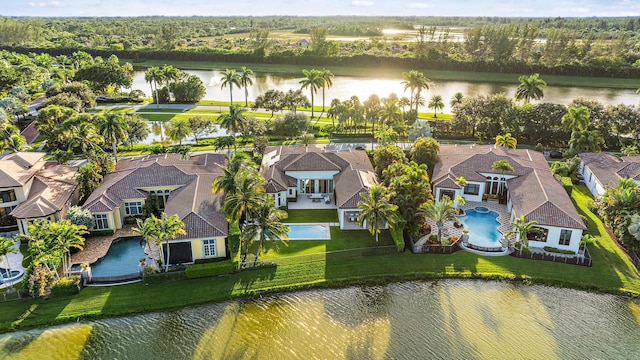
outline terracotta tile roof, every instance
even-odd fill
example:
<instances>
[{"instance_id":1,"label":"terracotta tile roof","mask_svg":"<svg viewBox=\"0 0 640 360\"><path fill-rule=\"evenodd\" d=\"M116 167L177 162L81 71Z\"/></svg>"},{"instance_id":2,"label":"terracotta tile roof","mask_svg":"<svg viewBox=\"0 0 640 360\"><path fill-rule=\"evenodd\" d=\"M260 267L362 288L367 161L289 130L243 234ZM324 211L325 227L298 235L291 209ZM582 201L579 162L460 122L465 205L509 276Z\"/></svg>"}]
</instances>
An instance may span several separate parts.
<instances>
[{"instance_id":1,"label":"terracotta tile roof","mask_svg":"<svg viewBox=\"0 0 640 360\"><path fill-rule=\"evenodd\" d=\"M41 160L47 154L43 153L37 153L19 152L10 154L0 159L0 188L17 187L21 187L31 180L44 164Z\"/></svg>"},{"instance_id":2,"label":"terracotta tile roof","mask_svg":"<svg viewBox=\"0 0 640 360\"><path fill-rule=\"evenodd\" d=\"M20 204L10 214L19 219L39 218L51 215L63 209L73 196L78 185L75 179L77 172L77 168L63 165L58 165L53 168L42 170L35 177L31 186L27 200Z\"/></svg>"},{"instance_id":3,"label":"terracotta tile roof","mask_svg":"<svg viewBox=\"0 0 640 360\"><path fill-rule=\"evenodd\" d=\"M616 172L621 177L626 178L630 178L636 180L640 180L640 162L632 162L627 164L624 167Z\"/></svg>"},{"instance_id":4,"label":"terracotta tile roof","mask_svg":"<svg viewBox=\"0 0 640 360\"><path fill-rule=\"evenodd\" d=\"M265 153L261 167L261 174L265 177L267 184L264 189L269 193L284 191L289 187L297 187L297 179L287 175L285 171L339 171L334 176L334 185L337 203L339 208L355 208L361 199L360 194L367 191L369 187L376 183L375 172L367 154L363 151L326 151L322 148L313 146L304 147L298 146L269 147Z\"/></svg>"},{"instance_id":5,"label":"terracotta tile roof","mask_svg":"<svg viewBox=\"0 0 640 360\"><path fill-rule=\"evenodd\" d=\"M627 165L621 160L611 155L604 153L583 153L578 155L585 165L590 169L593 174L603 186L614 186L619 177L616 173Z\"/></svg>"},{"instance_id":6,"label":"terracotta tile roof","mask_svg":"<svg viewBox=\"0 0 640 360\"><path fill-rule=\"evenodd\" d=\"M447 174L439 179L438 179L433 182L433 186L452 189L458 189L462 188L456 181L451 174Z\"/></svg>"},{"instance_id":7,"label":"terracotta tile roof","mask_svg":"<svg viewBox=\"0 0 640 360\"><path fill-rule=\"evenodd\" d=\"M551 173L547 162L542 153L520 149L515 150L485 145L441 145L439 159L434 168L434 186L440 186L440 182L451 185L446 178L453 179L463 176L469 181L484 182L486 178L481 173L497 174L496 170L490 169L495 160L505 160L514 167L514 172L505 172L505 175L511 175L516 176L507 180L507 185L513 206L512 210L516 216L524 215L528 219L535 220L544 225L585 229L584 225L578 213L565 190L560 183Z\"/></svg>"},{"instance_id":8,"label":"terracotta tile roof","mask_svg":"<svg viewBox=\"0 0 640 360\"><path fill-rule=\"evenodd\" d=\"M193 156L187 160L182 159L174 154L153 155L134 158L119 162L116 171L107 175L102 183L91 195L83 207L93 212L106 212L111 211L126 199L145 198L149 195L143 188L164 187L175 187L168 197L165 212L170 216L176 214L184 221L187 228L187 234L177 239L184 239L219 236L226 236L228 232L228 225L225 217L220 211L224 198L223 194L213 193L211 189L213 180L222 173L219 165L224 165L224 155L209 153Z\"/></svg>"}]
</instances>

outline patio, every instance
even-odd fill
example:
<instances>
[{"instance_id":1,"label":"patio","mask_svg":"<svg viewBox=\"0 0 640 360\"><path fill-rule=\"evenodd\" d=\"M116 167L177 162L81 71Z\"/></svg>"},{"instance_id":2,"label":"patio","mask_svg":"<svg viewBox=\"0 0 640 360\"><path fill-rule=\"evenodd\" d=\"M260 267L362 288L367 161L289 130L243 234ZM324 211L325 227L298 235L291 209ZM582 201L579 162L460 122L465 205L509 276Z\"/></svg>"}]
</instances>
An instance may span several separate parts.
<instances>
[{"instance_id":1,"label":"patio","mask_svg":"<svg viewBox=\"0 0 640 360\"><path fill-rule=\"evenodd\" d=\"M94 263L98 260L106 255L113 241L121 237L140 236L131 231L136 225L124 225L122 229L117 230L113 235L95 237L86 239L83 250L80 251L71 255L71 260L70 265L83 263L90 264ZM150 241L144 251L153 259L160 259L160 254L159 247Z\"/></svg>"},{"instance_id":2,"label":"patio","mask_svg":"<svg viewBox=\"0 0 640 360\"><path fill-rule=\"evenodd\" d=\"M335 197L331 194L318 194L299 194L297 197L297 201L291 201L291 199L288 200L287 203L289 209L337 209L337 205L335 203ZM328 204L326 201L327 197L329 200Z\"/></svg>"}]
</instances>

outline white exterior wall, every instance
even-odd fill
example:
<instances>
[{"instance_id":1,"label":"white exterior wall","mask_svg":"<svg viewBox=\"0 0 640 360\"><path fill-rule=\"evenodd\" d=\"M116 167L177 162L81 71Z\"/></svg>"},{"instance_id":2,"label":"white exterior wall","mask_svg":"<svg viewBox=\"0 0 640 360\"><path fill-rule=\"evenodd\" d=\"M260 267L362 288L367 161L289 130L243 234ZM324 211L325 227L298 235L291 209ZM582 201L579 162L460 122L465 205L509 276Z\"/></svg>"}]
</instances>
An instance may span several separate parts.
<instances>
[{"instance_id":1,"label":"white exterior wall","mask_svg":"<svg viewBox=\"0 0 640 360\"><path fill-rule=\"evenodd\" d=\"M284 191L283 192L273 193L268 194L270 195L274 198L276 206L279 207L283 207L287 205L287 193L288 192Z\"/></svg>"},{"instance_id":2,"label":"white exterior wall","mask_svg":"<svg viewBox=\"0 0 640 360\"><path fill-rule=\"evenodd\" d=\"M586 185L594 197L597 198L601 197L604 194L605 190L604 186L599 182L597 178L592 172L587 165L582 162L580 166L581 170L581 175L583 176L585 185Z\"/></svg>"},{"instance_id":3,"label":"white exterior wall","mask_svg":"<svg viewBox=\"0 0 640 360\"><path fill-rule=\"evenodd\" d=\"M351 209L338 209L338 217L340 228L341 230L345 230L345 225L348 224L350 225L350 228L346 230L352 229L355 224L357 227L357 223L345 223L345 213L350 212L361 212L361 209L353 208ZM366 220L363 224L362 229L366 229ZM387 227L382 227L385 228Z\"/></svg>"},{"instance_id":4,"label":"white exterior wall","mask_svg":"<svg viewBox=\"0 0 640 360\"><path fill-rule=\"evenodd\" d=\"M547 242L529 241L529 247L533 247L542 248L546 246L554 247L559 249L566 250L570 250L576 253L578 252L581 238L582 236L582 229L561 228L549 226L537 225L535 226L538 227L548 229ZM572 231L569 245L559 245L560 234L562 229L570 230Z\"/></svg>"},{"instance_id":5,"label":"white exterior wall","mask_svg":"<svg viewBox=\"0 0 640 360\"><path fill-rule=\"evenodd\" d=\"M474 182L468 181L469 184L475 184L479 185L479 188L478 195L464 194L464 189L461 190L461 196L467 201L481 202L482 200L482 196L485 192L486 184L486 182Z\"/></svg>"},{"instance_id":6,"label":"white exterior wall","mask_svg":"<svg viewBox=\"0 0 640 360\"><path fill-rule=\"evenodd\" d=\"M454 198L450 200L456 201L457 197L462 195L463 191L462 189L456 189L446 188L436 187L435 190L434 198L436 199L440 199L441 193L443 191L454 191Z\"/></svg>"},{"instance_id":7,"label":"white exterior wall","mask_svg":"<svg viewBox=\"0 0 640 360\"><path fill-rule=\"evenodd\" d=\"M333 180L334 175L340 173L336 169L331 171L285 171L286 175L290 176L299 180L302 179L325 180ZM315 188L314 192L318 192L318 182L315 183ZM298 184L299 187L299 181Z\"/></svg>"}]
</instances>

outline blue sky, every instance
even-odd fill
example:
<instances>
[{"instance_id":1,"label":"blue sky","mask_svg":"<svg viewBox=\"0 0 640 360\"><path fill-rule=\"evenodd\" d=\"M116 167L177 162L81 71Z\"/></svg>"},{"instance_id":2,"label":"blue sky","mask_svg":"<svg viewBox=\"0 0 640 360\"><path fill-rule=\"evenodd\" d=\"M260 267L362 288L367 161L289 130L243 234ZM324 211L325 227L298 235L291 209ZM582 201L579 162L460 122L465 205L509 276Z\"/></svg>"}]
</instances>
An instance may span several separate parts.
<instances>
[{"instance_id":1,"label":"blue sky","mask_svg":"<svg viewBox=\"0 0 640 360\"><path fill-rule=\"evenodd\" d=\"M0 15L5 16L124 16L169 15L184 16L198 15L207 16L245 15L261 16L268 15L360 15L364 16L387 15L447 16L459 15L464 16L553 17L630 16L640 16L640 0L488 0L476 1L452 0L303 0L118 0L0 0Z\"/></svg>"}]
</instances>

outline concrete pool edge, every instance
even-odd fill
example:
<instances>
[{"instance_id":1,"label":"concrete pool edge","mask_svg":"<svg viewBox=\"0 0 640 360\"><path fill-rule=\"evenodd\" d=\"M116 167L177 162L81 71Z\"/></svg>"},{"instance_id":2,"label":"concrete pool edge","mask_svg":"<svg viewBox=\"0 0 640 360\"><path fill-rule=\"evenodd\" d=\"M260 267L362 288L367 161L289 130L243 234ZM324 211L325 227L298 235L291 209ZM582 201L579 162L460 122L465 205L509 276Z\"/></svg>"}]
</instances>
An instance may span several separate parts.
<instances>
[{"instance_id":1,"label":"concrete pool edge","mask_svg":"<svg viewBox=\"0 0 640 360\"><path fill-rule=\"evenodd\" d=\"M339 223L324 222L320 222L314 223L307 222L305 223L284 223L287 227L296 226L323 226L325 230L322 237L301 237L291 238L287 240L293 241L297 241L301 240L305 241L314 240L322 241L331 240L331 236L330 229L333 226L339 226Z\"/></svg>"}]
</instances>

